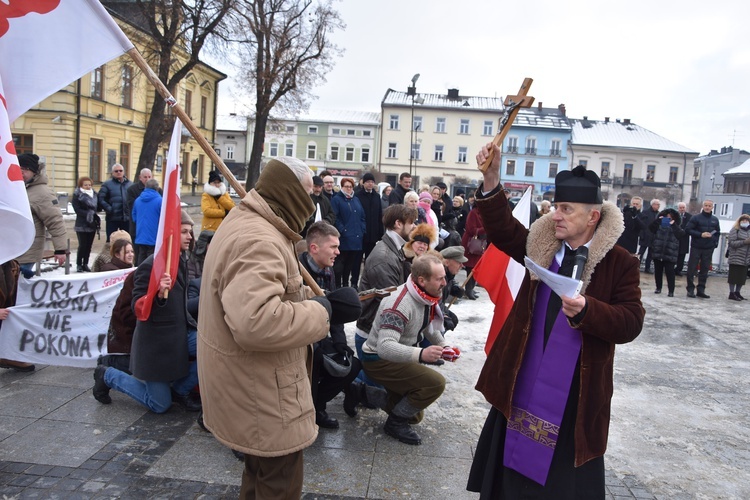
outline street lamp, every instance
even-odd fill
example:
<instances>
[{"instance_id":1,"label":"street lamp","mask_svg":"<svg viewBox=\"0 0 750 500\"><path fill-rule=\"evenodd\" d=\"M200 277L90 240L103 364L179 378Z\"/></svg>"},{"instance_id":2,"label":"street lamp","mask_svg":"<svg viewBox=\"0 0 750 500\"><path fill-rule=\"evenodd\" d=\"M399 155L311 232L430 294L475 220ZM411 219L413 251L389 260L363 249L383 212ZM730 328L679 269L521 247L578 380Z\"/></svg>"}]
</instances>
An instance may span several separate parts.
<instances>
[{"instance_id":1,"label":"street lamp","mask_svg":"<svg viewBox=\"0 0 750 500\"><path fill-rule=\"evenodd\" d=\"M414 109L415 103L422 105L424 103L424 99L416 94L416 83L420 76L420 74L416 73L411 80L411 85L407 89L407 95L411 97L411 114L410 137L410 149L409 172L410 176L416 174L416 160L414 152L415 144L416 128L414 124Z\"/></svg>"}]
</instances>

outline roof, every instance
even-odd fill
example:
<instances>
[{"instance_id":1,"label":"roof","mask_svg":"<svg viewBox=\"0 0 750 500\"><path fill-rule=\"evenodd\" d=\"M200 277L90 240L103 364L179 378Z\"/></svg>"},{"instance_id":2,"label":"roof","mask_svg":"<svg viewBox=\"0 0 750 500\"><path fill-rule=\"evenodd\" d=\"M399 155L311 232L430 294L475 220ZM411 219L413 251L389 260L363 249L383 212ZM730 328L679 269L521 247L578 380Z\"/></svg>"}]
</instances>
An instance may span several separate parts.
<instances>
[{"instance_id":1,"label":"roof","mask_svg":"<svg viewBox=\"0 0 750 500\"><path fill-rule=\"evenodd\" d=\"M648 130L628 120L616 121L617 122L608 121L588 120L585 116L584 119L570 119L572 126L572 144L577 145L582 145L639 149L684 153L698 155L699 153Z\"/></svg>"},{"instance_id":2,"label":"roof","mask_svg":"<svg viewBox=\"0 0 750 500\"><path fill-rule=\"evenodd\" d=\"M416 105L422 108L463 109L467 110L501 112L504 110L503 103L503 99L499 98L467 96L460 96L456 90L456 97L449 97L445 94L440 94L418 93L418 97L424 99L424 103ZM388 89L381 104L383 106L393 106L412 107L412 96L405 92L396 91L392 89Z\"/></svg>"},{"instance_id":3,"label":"roof","mask_svg":"<svg viewBox=\"0 0 750 500\"><path fill-rule=\"evenodd\" d=\"M229 115L217 115L216 122L216 129L218 130L237 131L246 132L247 128L247 117L236 115L238 114L231 114Z\"/></svg>"},{"instance_id":4,"label":"roof","mask_svg":"<svg viewBox=\"0 0 750 500\"><path fill-rule=\"evenodd\" d=\"M740 174L750 174L750 159L737 166L727 170L722 175L727 176L725 175Z\"/></svg>"},{"instance_id":5,"label":"roof","mask_svg":"<svg viewBox=\"0 0 750 500\"><path fill-rule=\"evenodd\" d=\"M347 123L369 125L379 125L380 121L380 114L376 112L341 110L311 110L296 117L296 121L331 123Z\"/></svg>"},{"instance_id":6,"label":"roof","mask_svg":"<svg viewBox=\"0 0 750 500\"><path fill-rule=\"evenodd\" d=\"M514 127L522 127L545 128L570 131L571 127L570 120L557 108L545 108L533 107L531 108L521 108L513 124Z\"/></svg>"}]
</instances>

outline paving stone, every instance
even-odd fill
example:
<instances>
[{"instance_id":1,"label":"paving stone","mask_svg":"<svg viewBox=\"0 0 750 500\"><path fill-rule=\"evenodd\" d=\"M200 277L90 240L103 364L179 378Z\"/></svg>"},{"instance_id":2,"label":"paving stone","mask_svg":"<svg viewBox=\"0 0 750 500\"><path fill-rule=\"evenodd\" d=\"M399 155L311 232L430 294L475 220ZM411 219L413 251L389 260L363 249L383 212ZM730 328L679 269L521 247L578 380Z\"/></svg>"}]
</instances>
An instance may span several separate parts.
<instances>
[{"instance_id":1,"label":"paving stone","mask_svg":"<svg viewBox=\"0 0 750 500\"><path fill-rule=\"evenodd\" d=\"M39 479L39 476L33 476L29 475L19 474L13 480L9 482L9 485L14 486L19 486L24 487L29 486Z\"/></svg>"},{"instance_id":2,"label":"paving stone","mask_svg":"<svg viewBox=\"0 0 750 500\"><path fill-rule=\"evenodd\" d=\"M58 482L56 483L55 488L67 491L73 491L79 488L86 480L79 478L66 477L64 478L60 478Z\"/></svg>"},{"instance_id":3,"label":"paving stone","mask_svg":"<svg viewBox=\"0 0 750 500\"><path fill-rule=\"evenodd\" d=\"M56 477L39 477L31 486L35 488L49 489L60 481L60 478Z\"/></svg>"},{"instance_id":4,"label":"paving stone","mask_svg":"<svg viewBox=\"0 0 750 500\"><path fill-rule=\"evenodd\" d=\"M32 464L26 463L12 462L8 462L3 471L15 473L19 473L23 472L28 469L32 466Z\"/></svg>"},{"instance_id":5,"label":"paving stone","mask_svg":"<svg viewBox=\"0 0 750 500\"><path fill-rule=\"evenodd\" d=\"M28 474L36 475L40 475L40 476L45 474L54 468L54 466L44 465L34 465L30 467L25 471Z\"/></svg>"},{"instance_id":6,"label":"paving stone","mask_svg":"<svg viewBox=\"0 0 750 500\"><path fill-rule=\"evenodd\" d=\"M81 394L81 389L31 384L14 383L0 388L0 405L3 415L30 418L42 418Z\"/></svg>"},{"instance_id":7,"label":"paving stone","mask_svg":"<svg viewBox=\"0 0 750 500\"><path fill-rule=\"evenodd\" d=\"M29 425L33 424L37 420L34 418L21 417L2 415L0 418L0 441L14 434Z\"/></svg>"},{"instance_id":8,"label":"paving stone","mask_svg":"<svg viewBox=\"0 0 750 500\"><path fill-rule=\"evenodd\" d=\"M96 492L102 490L106 486L106 482L94 481L87 481L80 487L81 491L86 492Z\"/></svg>"},{"instance_id":9,"label":"paving stone","mask_svg":"<svg viewBox=\"0 0 750 500\"><path fill-rule=\"evenodd\" d=\"M64 477L74 470L73 468L69 467L57 466L50 470L47 474L47 475L55 477Z\"/></svg>"}]
</instances>

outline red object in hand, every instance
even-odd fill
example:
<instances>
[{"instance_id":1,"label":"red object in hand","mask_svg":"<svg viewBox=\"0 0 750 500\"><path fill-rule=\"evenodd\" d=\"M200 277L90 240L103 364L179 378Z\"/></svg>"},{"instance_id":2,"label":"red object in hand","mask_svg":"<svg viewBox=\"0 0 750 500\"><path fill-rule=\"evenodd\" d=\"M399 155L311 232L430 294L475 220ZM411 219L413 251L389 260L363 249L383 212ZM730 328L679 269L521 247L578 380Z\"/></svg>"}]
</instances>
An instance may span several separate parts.
<instances>
[{"instance_id":1,"label":"red object in hand","mask_svg":"<svg viewBox=\"0 0 750 500\"><path fill-rule=\"evenodd\" d=\"M459 349L460 348L447 346L444 347L441 355L442 359L447 361L454 362L460 357L461 353Z\"/></svg>"}]
</instances>

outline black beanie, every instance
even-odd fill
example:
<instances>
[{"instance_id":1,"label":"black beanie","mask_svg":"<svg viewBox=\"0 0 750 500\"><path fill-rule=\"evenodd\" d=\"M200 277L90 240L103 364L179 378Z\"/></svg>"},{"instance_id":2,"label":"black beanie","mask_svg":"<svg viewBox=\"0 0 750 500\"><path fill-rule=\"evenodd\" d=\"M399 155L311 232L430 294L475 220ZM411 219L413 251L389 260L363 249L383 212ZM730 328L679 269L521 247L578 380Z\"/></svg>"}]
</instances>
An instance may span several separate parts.
<instances>
[{"instance_id":1,"label":"black beanie","mask_svg":"<svg viewBox=\"0 0 750 500\"><path fill-rule=\"evenodd\" d=\"M34 154L27 153L18 155L19 165L22 169L26 169L36 174L40 173L39 172L39 157Z\"/></svg>"},{"instance_id":2,"label":"black beanie","mask_svg":"<svg viewBox=\"0 0 750 500\"><path fill-rule=\"evenodd\" d=\"M216 170L213 170L209 172L208 180L209 184L213 183L217 181L221 182L221 178L219 174Z\"/></svg>"},{"instance_id":3,"label":"black beanie","mask_svg":"<svg viewBox=\"0 0 750 500\"><path fill-rule=\"evenodd\" d=\"M375 179L374 175L370 172L367 172L363 175L362 180L363 182L372 181L373 181L374 183Z\"/></svg>"}]
</instances>

